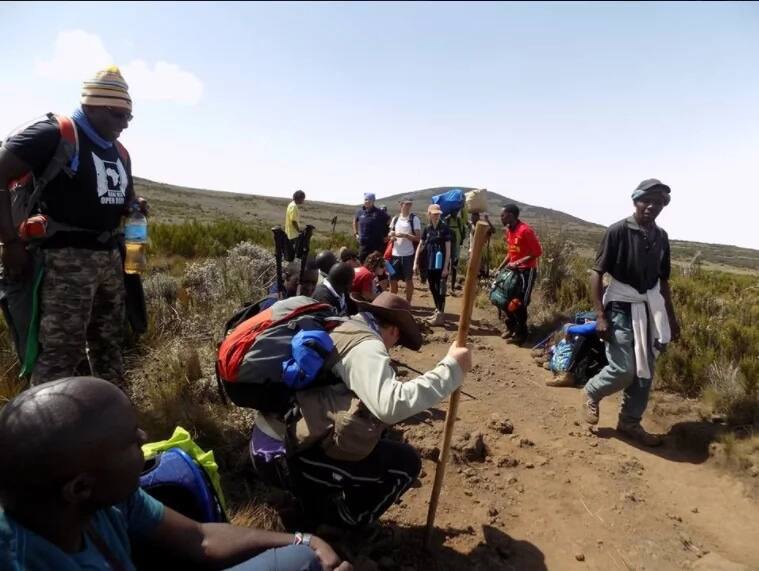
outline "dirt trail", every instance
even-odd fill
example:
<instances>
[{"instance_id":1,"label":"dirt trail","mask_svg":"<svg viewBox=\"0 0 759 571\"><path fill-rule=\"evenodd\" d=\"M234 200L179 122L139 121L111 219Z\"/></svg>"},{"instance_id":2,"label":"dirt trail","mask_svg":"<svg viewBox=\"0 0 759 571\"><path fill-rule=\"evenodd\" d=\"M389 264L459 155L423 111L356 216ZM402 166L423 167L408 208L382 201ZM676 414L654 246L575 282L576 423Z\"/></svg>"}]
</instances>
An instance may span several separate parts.
<instances>
[{"instance_id":1,"label":"dirt trail","mask_svg":"<svg viewBox=\"0 0 759 571\"><path fill-rule=\"evenodd\" d=\"M709 463L707 447L683 447L682 428L697 426L687 401L656 393L644 423L652 431L669 434L661 449L642 449L617 437L614 429L618 404L616 397L602 402L598 433L591 433L579 420L581 394L578 389L545 387L550 373L535 365L528 349L509 346L500 338L493 310L475 310L470 338L475 351L475 369L465 381L454 438L469 459L482 455L477 445L481 433L488 452L484 457L449 464L436 520L437 544L432 555L423 555L419 548L435 469L435 449L441 441L445 404L397 427L403 436L419 448L425 458L420 488L412 489L382 520L394 526L397 536L386 550L370 554L380 568L415 569L621 570L718 569L759 569L759 511L755 497L755 480L742 480ZM444 354L454 337L461 297L448 300L449 326L430 331L421 355L399 350L398 360L422 371L430 367ZM432 306L428 293L417 291L415 305L422 308ZM377 569L377 565L367 561L364 568ZM419 317L430 311L419 309Z\"/></svg>"}]
</instances>

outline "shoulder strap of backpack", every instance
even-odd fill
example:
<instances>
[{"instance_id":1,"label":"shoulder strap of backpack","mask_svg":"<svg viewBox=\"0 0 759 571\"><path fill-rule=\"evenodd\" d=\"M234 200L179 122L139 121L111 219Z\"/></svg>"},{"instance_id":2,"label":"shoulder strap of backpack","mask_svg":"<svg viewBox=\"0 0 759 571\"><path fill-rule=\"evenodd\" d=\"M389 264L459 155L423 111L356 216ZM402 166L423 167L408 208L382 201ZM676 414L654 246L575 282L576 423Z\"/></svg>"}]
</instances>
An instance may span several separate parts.
<instances>
[{"instance_id":1,"label":"shoulder strap of backpack","mask_svg":"<svg viewBox=\"0 0 759 571\"><path fill-rule=\"evenodd\" d=\"M119 141L117 140L114 142L118 153L121 159L125 163L130 162L130 156L128 151L124 145ZM126 167L126 163L124 166Z\"/></svg>"},{"instance_id":2,"label":"shoulder strap of backpack","mask_svg":"<svg viewBox=\"0 0 759 571\"><path fill-rule=\"evenodd\" d=\"M72 172L67 165L72 159L78 155L78 133L71 118L50 113L48 118L57 120L60 134L60 140L51 159L40 176L34 178L34 189L28 202L27 208L24 214L24 218L28 218L47 184L63 170L71 176Z\"/></svg>"}]
</instances>

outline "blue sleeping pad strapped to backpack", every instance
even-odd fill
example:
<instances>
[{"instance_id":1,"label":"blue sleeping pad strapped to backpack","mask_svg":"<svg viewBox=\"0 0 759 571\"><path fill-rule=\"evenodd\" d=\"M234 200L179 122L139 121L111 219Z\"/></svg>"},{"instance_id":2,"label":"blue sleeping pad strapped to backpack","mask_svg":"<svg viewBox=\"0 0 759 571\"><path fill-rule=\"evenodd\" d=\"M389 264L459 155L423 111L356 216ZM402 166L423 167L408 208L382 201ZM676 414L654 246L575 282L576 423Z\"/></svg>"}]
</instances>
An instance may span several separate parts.
<instances>
[{"instance_id":1,"label":"blue sleeping pad strapped to backpack","mask_svg":"<svg viewBox=\"0 0 759 571\"><path fill-rule=\"evenodd\" d=\"M194 520L202 523L225 522L227 519L216 495L203 469L185 452L179 448L170 448L146 463L146 468L140 477L140 487L150 495L172 509Z\"/></svg>"},{"instance_id":2,"label":"blue sleeping pad strapped to backpack","mask_svg":"<svg viewBox=\"0 0 759 571\"><path fill-rule=\"evenodd\" d=\"M465 203L465 196L463 190L457 188L441 194L433 196L431 200L433 204L437 204L441 208L443 217L444 217L453 212L461 209Z\"/></svg>"},{"instance_id":3,"label":"blue sleeping pad strapped to backpack","mask_svg":"<svg viewBox=\"0 0 759 571\"><path fill-rule=\"evenodd\" d=\"M292 338L292 358L282 363L282 380L291 390L302 390L314 382L321 371L334 348L334 344L328 332L319 330L301 330Z\"/></svg>"}]
</instances>

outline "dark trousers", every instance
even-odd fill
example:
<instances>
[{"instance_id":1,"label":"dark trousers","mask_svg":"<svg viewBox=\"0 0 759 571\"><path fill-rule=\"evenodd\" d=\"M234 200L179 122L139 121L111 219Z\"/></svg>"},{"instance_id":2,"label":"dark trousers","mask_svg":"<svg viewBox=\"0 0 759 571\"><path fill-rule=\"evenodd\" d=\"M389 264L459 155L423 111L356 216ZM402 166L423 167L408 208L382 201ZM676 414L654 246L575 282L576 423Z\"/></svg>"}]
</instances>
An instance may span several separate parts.
<instances>
[{"instance_id":1,"label":"dark trousers","mask_svg":"<svg viewBox=\"0 0 759 571\"><path fill-rule=\"evenodd\" d=\"M421 460L415 449L408 444L382 439L368 457L360 461L352 462L331 459L317 446L290 459L288 463L298 498L302 503L307 515L315 521L345 527L359 527L376 521L413 483L421 470Z\"/></svg>"},{"instance_id":2,"label":"dark trousers","mask_svg":"<svg viewBox=\"0 0 759 571\"><path fill-rule=\"evenodd\" d=\"M522 282L522 294L521 299L522 303L517 311L513 312L506 311L506 325L508 330L514 332L516 336L522 337L526 337L528 333L527 320L528 322L528 315L527 308L530 302L532 292L538 271L534 268L530 268L523 270L517 270L520 274Z\"/></svg>"},{"instance_id":3,"label":"dark trousers","mask_svg":"<svg viewBox=\"0 0 759 571\"><path fill-rule=\"evenodd\" d=\"M446 278L442 278L442 270L437 270L429 269L427 273L428 277L429 288L433 298L436 309L441 312L444 312L446 296Z\"/></svg>"},{"instance_id":4,"label":"dark trousers","mask_svg":"<svg viewBox=\"0 0 759 571\"><path fill-rule=\"evenodd\" d=\"M365 260L371 253L376 252L384 253L385 248L384 244L367 244L365 245L360 245L359 250L359 260L362 264Z\"/></svg>"}]
</instances>

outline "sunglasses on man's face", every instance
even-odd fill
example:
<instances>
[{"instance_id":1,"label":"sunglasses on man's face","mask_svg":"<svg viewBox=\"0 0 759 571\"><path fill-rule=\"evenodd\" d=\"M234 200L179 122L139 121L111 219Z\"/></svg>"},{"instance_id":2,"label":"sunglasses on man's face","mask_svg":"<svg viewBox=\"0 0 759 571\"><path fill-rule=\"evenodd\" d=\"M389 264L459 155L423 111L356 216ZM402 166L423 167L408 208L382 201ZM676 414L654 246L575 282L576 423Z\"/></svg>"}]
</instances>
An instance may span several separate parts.
<instances>
[{"instance_id":1,"label":"sunglasses on man's face","mask_svg":"<svg viewBox=\"0 0 759 571\"><path fill-rule=\"evenodd\" d=\"M110 107L105 107L106 110L112 118L121 121L125 121L129 122L133 119L133 115L129 112L125 110L121 110Z\"/></svg>"},{"instance_id":2,"label":"sunglasses on man's face","mask_svg":"<svg viewBox=\"0 0 759 571\"><path fill-rule=\"evenodd\" d=\"M666 201L664 198L660 197L645 196L639 199L640 202L646 205L652 205L656 207L663 207L666 205Z\"/></svg>"}]
</instances>

